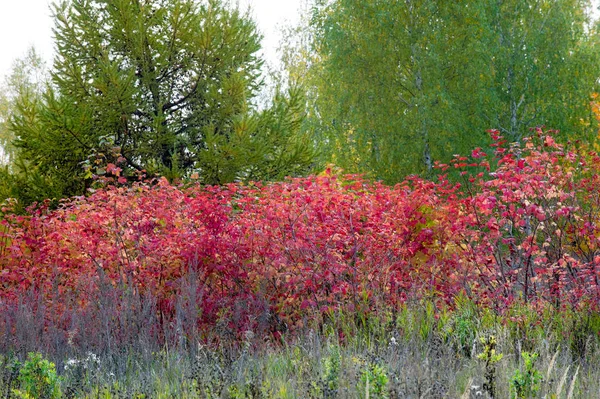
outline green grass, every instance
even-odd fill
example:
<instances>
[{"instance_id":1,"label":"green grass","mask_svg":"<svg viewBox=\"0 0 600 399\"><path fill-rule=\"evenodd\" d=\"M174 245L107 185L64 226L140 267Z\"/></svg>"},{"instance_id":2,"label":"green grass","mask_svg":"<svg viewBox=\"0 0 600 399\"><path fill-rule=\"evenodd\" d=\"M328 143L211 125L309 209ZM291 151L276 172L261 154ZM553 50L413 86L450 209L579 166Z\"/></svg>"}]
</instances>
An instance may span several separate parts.
<instances>
[{"instance_id":1,"label":"green grass","mask_svg":"<svg viewBox=\"0 0 600 399\"><path fill-rule=\"evenodd\" d=\"M237 345L227 344L209 348L200 344L183 348L166 347L153 352L141 346L134 348L115 348L114 352L92 355L82 348L70 358L55 358L45 355L56 364L60 397L95 398L417 398L592 398L600 391L600 315L587 311L554 313L548 310L539 314L524 306L516 307L505 317L497 316L464 300L458 300L454 312L436 310L429 304L415 304L379 318L356 318L345 315L332 316L327 323L316 329L307 329L280 342L248 332L245 341ZM18 375L28 360L17 353L4 355L1 360L0 397L25 397L32 381L43 381L30 375L33 366L29 365L29 385ZM485 362L491 353L496 354L493 362ZM490 347L490 336L495 340L495 347ZM44 373L52 374L44 362ZM21 396L8 395L19 391Z\"/></svg>"}]
</instances>

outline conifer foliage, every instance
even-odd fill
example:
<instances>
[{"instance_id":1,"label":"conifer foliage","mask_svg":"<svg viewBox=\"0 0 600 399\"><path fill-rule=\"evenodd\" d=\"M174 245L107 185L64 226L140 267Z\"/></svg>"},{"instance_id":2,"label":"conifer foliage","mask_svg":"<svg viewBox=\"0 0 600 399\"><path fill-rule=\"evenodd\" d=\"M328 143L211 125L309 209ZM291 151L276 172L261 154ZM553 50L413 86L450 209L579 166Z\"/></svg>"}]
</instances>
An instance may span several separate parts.
<instances>
[{"instance_id":1,"label":"conifer foliage","mask_svg":"<svg viewBox=\"0 0 600 399\"><path fill-rule=\"evenodd\" d=\"M252 103L262 85L260 75L261 61L257 54L260 47L260 36L253 21L247 16L217 0L200 2L188 0L73 0L59 2L54 8L56 24L54 30L57 54L52 71L52 81L41 100L20 98L11 124L22 156L31 168L38 168L48 180L63 182L62 196L82 194L94 174L103 175L106 164L123 162L123 177L131 179L141 173L178 178L195 172L204 183L219 184L242 179L273 179L304 171L312 161L313 150L307 139L298 135L297 122L304 117L302 92L294 90L275 96L275 103L259 111Z\"/></svg>"}]
</instances>

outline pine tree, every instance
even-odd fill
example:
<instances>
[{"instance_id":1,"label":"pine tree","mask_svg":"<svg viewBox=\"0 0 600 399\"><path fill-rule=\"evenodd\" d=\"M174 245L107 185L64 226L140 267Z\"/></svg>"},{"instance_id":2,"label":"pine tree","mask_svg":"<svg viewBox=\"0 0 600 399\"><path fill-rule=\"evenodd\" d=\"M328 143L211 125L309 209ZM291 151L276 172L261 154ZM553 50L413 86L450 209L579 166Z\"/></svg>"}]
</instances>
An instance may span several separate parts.
<instances>
[{"instance_id":1,"label":"pine tree","mask_svg":"<svg viewBox=\"0 0 600 399\"><path fill-rule=\"evenodd\" d=\"M45 63L33 47L30 47L23 57L14 61L11 72L0 85L0 165L4 165L10 169L17 158L17 151L13 144L15 138L13 133L10 128L10 118L14 110L16 98L25 96L30 97L40 97L46 84L48 77Z\"/></svg>"},{"instance_id":2,"label":"pine tree","mask_svg":"<svg viewBox=\"0 0 600 399\"><path fill-rule=\"evenodd\" d=\"M303 102L301 93L281 94L267 110L257 110L252 101L261 87L260 37L254 22L247 16L217 0L199 2L192 0L71 0L55 5L55 33L57 54L51 74L52 79L41 101L24 97L18 98L11 125L23 160L43 172L44 178L63 183L62 196L82 194L89 183L89 167L87 173L82 166L123 162L124 175L132 179L139 173L175 178L197 173L203 183L218 184L249 178L279 178L285 175L303 173L310 167L314 153L312 143L299 133L294 123L277 124L281 120L291 120L304 114L298 112L298 104Z\"/></svg>"}]
</instances>

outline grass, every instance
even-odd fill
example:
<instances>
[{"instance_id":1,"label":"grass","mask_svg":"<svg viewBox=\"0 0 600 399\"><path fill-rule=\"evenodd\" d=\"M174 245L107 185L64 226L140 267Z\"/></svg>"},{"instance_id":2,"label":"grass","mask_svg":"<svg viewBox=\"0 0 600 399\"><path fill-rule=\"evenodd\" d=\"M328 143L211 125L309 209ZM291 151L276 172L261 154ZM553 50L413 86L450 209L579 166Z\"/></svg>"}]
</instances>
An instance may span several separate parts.
<instances>
[{"instance_id":1,"label":"grass","mask_svg":"<svg viewBox=\"0 0 600 399\"><path fill-rule=\"evenodd\" d=\"M592 398L600 391L600 315L585 311L535 312L526 306L516 306L507 314L500 317L464 299L457 299L454 310L441 310L426 302L412 304L391 313L369 318L350 315L331 315L326 323L277 340L263 332L246 332L241 342L228 340L226 332L212 331L213 340L202 340L209 332L199 331L195 341L177 335L177 326L184 322L177 317L160 331L154 319L151 299L136 303L138 307L115 318L111 303L100 304L95 310L96 314L73 315L69 321L73 329L106 325L104 330L92 330L75 338L61 335L58 326L43 325L43 308L33 295L2 317L4 328L0 337L0 398L28 397L26 392L38 384L44 384L42 376L53 372L46 363L39 367L32 363L30 353L39 352L51 362L58 377L55 397L74 398L437 398L510 398L514 397L565 398ZM24 368L31 372L24 376Z\"/></svg>"}]
</instances>

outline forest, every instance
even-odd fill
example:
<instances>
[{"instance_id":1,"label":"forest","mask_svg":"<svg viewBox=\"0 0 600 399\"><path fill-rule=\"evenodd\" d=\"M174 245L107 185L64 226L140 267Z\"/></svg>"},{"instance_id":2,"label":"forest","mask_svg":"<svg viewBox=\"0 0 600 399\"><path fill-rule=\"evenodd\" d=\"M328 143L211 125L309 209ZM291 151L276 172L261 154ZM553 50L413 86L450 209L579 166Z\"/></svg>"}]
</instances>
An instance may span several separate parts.
<instances>
[{"instance_id":1,"label":"forest","mask_svg":"<svg viewBox=\"0 0 600 399\"><path fill-rule=\"evenodd\" d=\"M261 55L261 35L249 12L223 0L61 0L53 3L55 58L50 66L32 49L14 63L13 71L0 86L0 398L592 398L600 392L600 71L600 22L593 17L592 3L584 0L376 0L306 0L299 25L283 26L278 65L269 67Z\"/></svg>"}]
</instances>

